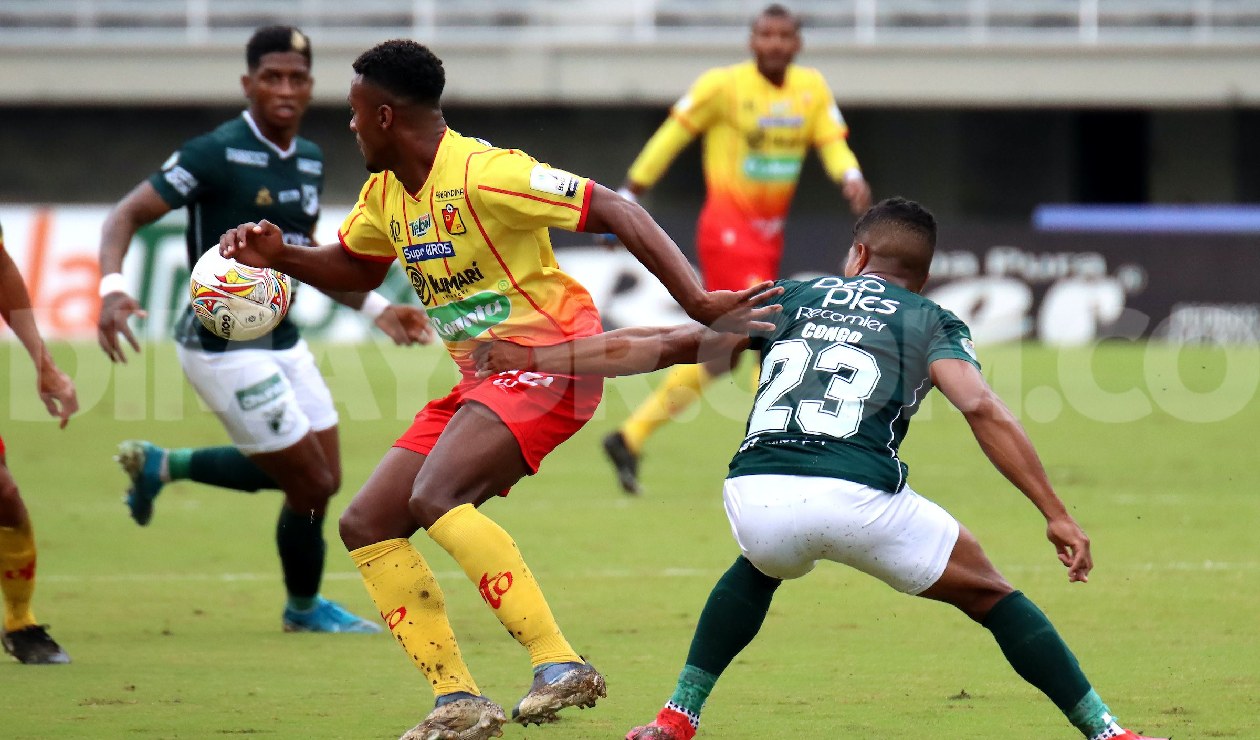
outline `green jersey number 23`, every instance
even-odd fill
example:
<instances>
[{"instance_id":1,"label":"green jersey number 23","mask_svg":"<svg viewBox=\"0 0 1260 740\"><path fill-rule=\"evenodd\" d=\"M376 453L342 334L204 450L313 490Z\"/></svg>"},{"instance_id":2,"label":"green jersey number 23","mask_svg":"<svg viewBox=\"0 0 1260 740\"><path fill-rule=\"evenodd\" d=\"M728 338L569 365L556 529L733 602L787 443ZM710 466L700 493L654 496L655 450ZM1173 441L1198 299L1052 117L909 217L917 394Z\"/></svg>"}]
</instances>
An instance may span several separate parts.
<instances>
[{"instance_id":1,"label":"green jersey number 23","mask_svg":"<svg viewBox=\"0 0 1260 740\"><path fill-rule=\"evenodd\" d=\"M832 344L816 352L804 339L777 341L764 357L762 366L764 381L760 386L749 421L747 435L787 431L794 416L802 432L845 439L856 433L862 420L863 404L872 395L881 376L877 360L869 353L848 343ZM797 390L810 370L817 372L826 386L821 398L804 396Z\"/></svg>"}]
</instances>

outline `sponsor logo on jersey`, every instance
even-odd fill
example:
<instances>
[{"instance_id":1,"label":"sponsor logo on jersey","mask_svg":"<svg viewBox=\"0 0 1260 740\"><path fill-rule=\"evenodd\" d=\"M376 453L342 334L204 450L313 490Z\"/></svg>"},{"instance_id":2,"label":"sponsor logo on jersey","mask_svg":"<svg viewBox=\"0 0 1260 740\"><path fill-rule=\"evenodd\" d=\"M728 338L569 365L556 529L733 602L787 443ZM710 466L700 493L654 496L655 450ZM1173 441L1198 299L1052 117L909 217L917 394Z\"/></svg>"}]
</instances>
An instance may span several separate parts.
<instances>
[{"instance_id":1,"label":"sponsor logo on jersey","mask_svg":"<svg viewBox=\"0 0 1260 740\"><path fill-rule=\"evenodd\" d=\"M299 157L296 161L296 166L299 172L313 176L318 176L322 175L323 169L323 165L322 161L303 158Z\"/></svg>"},{"instance_id":2,"label":"sponsor logo on jersey","mask_svg":"<svg viewBox=\"0 0 1260 740\"><path fill-rule=\"evenodd\" d=\"M414 238L422 238L427 234L431 227L432 223L431 214L426 213L422 216L408 223L409 231L410 235Z\"/></svg>"},{"instance_id":3,"label":"sponsor logo on jersey","mask_svg":"<svg viewBox=\"0 0 1260 740\"><path fill-rule=\"evenodd\" d=\"M455 257L455 252L452 242L446 241L404 246L402 251L405 262L410 263L415 263L433 259Z\"/></svg>"},{"instance_id":4,"label":"sponsor logo on jersey","mask_svg":"<svg viewBox=\"0 0 1260 740\"><path fill-rule=\"evenodd\" d=\"M581 179L570 173L538 164L532 169L530 177L530 186L531 190L572 198L577 192Z\"/></svg>"},{"instance_id":5,"label":"sponsor logo on jersey","mask_svg":"<svg viewBox=\"0 0 1260 740\"><path fill-rule=\"evenodd\" d=\"M801 128L804 124L804 117L797 115L772 115L758 118L758 126L765 128Z\"/></svg>"},{"instance_id":6,"label":"sponsor logo on jersey","mask_svg":"<svg viewBox=\"0 0 1260 740\"><path fill-rule=\"evenodd\" d=\"M960 342L960 345L963 351L967 353L973 360L978 360L975 349L974 341L968 337L963 337Z\"/></svg>"},{"instance_id":7,"label":"sponsor logo on jersey","mask_svg":"<svg viewBox=\"0 0 1260 740\"><path fill-rule=\"evenodd\" d=\"M396 243L401 242L401 224L392 215L389 226L391 240Z\"/></svg>"},{"instance_id":8,"label":"sponsor logo on jersey","mask_svg":"<svg viewBox=\"0 0 1260 740\"><path fill-rule=\"evenodd\" d=\"M509 318L511 311L511 303L507 297L495 292L484 291L457 302L428 309L431 323L438 334L446 341L460 341L475 338Z\"/></svg>"},{"instance_id":9,"label":"sponsor logo on jersey","mask_svg":"<svg viewBox=\"0 0 1260 740\"><path fill-rule=\"evenodd\" d=\"M454 296L462 296L467 289L478 284L485 277L474 261L470 267L452 275L439 277L426 275L417 267L411 264L406 264L405 269L413 288L423 305L430 306L436 304L440 298L448 298Z\"/></svg>"},{"instance_id":10,"label":"sponsor logo on jersey","mask_svg":"<svg viewBox=\"0 0 1260 740\"><path fill-rule=\"evenodd\" d=\"M261 187L258 192L255 199L255 205L261 207L273 205L273 198L268 188L265 187Z\"/></svg>"},{"instance_id":11,"label":"sponsor logo on jersey","mask_svg":"<svg viewBox=\"0 0 1260 740\"><path fill-rule=\"evenodd\" d=\"M303 212L310 216L316 216L319 212L319 193L318 188L314 185L304 184L301 186L302 198L302 206Z\"/></svg>"},{"instance_id":12,"label":"sponsor logo on jersey","mask_svg":"<svg viewBox=\"0 0 1260 740\"><path fill-rule=\"evenodd\" d=\"M465 192L463 188L457 188L453 189L436 190L433 197L437 200L450 200L464 197Z\"/></svg>"},{"instance_id":13,"label":"sponsor logo on jersey","mask_svg":"<svg viewBox=\"0 0 1260 740\"><path fill-rule=\"evenodd\" d=\"M277 199L281 204L295 202L301 200L301 193L299 189L282 190L277 194Z\"/></svg>"},{"instance_id":14,"label":"sponsor logo on jersey","mask_svg":"<svg viewBox=\"0 0 1260 740\"><path fill-rule=\"evenodd\" d=\"M773 156L752 154L744 158L742 170L745 176L751 180L765 182L794 182L798 177L802 162L801 158L796 156Z\"/></svg>"},{"instance_id":15,"label":"sponsor logo on jersey","mask_svg":"<svg viewBox=\"0 0 1260 740\"><path fill-rule=\"evenodd\" d=\"M894 314L900 305L900 301L879 297L887 288L882 281L871 278L860 278L848 279L836 277L826 277L815 282L812 287L829 291L822 301L822 307L827 308L832 306L889 315Z\"/></svg>"},{"instance_id":16,"label":"sponsor logo on jersey","mask_svg":"<svg viewBox=\"0 0 1260 740\"><path fill-rule=\"evenodd\" d=\"M190 172L179 166L176 165L164 172L163 177L177 192L184 196L188 196L193 190L199 186L199 181Z\"/></svg>"},{"instance_id":17,"label":"sponsor logo on jersey","mask_svg":"<svg viewBox=\"0 0 1260 740\"><path fill-rule=\"evenodd\" d=\"M279 373L276 373L259 382L235 391L235 395L239 406L243 411L249 411L260 407L278 398L285 393L286 387Z\"/></svg>"},{"instance_id":18,"label":"sponsor logo on jersey","mask_svg":"<svg viewBox=\"0 0 1260 740\"><path fill-rule=\"evenodd\" d=\"M226 160L233 163L254 167L264 168L269 165L269 155L265 152L233 148L228 146L225 150Z\"/></svg>"},{"instance_id":19,"label":"sponsor logo on jersey","mask_svg":"<svg viewBox=\"0 0 1260 740\"><path fill-rule=\"evenodd\" d=\"M483 573L478 586L481 596L492 609L500 609L502 598L510 589L513 583L513 577L511 571L503 571L492 576L488 573Z\"/></svg>"},{"instance_id":20,"label":"sponsor logo on jersey","mask_svg":"<svg viewBox=\"0 0 1260 740\"><path fill-rule=\"evenodd\" d=\"M442 217L446 231L452 235L458 235L465 234L467 230L462 220L460 210L451 203L447 203L442 209Z\"/></svg>"},{"instance_id":21,"label":"sponsor logo on jersey","mask_svg":"<svg viewBox=\"0 0 1260 740\"><path fill-rule=\"evenodd\" d=\"M885 322L880 321L872 317L858 314L845 314L821 308L807 307L798 307L796 315L796 319L827 321L836 324L857 325L864 329L872 331L882 331L887 326Z\"/></svg>"}]
</instances>

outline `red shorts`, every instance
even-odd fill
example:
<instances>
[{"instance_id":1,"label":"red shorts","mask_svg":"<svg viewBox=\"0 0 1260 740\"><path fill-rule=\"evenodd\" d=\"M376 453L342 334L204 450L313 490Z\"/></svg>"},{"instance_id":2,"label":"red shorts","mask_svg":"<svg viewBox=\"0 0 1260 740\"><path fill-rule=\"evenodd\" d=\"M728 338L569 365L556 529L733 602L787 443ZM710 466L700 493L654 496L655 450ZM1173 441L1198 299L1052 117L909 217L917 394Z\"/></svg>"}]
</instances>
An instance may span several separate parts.
<instances>
[{"instance_id":1,"label":"red shorts","mask_svg":"<svg viewBox=\"0 0 1260 740\"><path fill-rule=\"evenodd\" d=\"M697 229L697 255L706 290L741 290L764 281L777 279L783 246L783 236L781 231L769 236L744 219L721 215L706 209L701 215Z\"/></svg>"},{"instance_id":2,"label":"red shorts","mask_svg":"<svg viewBox=\"0 0 1260 740\"><path fill-rule=\"evenodd\" d=\"M603 378L587 376L577 378L561 375L548 375L532 372L508 371L489 378L464 377L447 396L432 400L417 414L412 424L393 446L428 455L455 412L467 401L476 401L491 409L510 430L531 473L536 473L543 458L580 429L593 415L602 397Z\"/></svg>"},{"instance_id":3,"label":"red shorts","mask_svg":"<svg viewBox=\"0 0 1260 740\"><path fill-rule=\"evenodd\" d=\"M6 450L3 439L4 438L0 437L0 458L4 457Z\"/></svg>"}]
</instances>

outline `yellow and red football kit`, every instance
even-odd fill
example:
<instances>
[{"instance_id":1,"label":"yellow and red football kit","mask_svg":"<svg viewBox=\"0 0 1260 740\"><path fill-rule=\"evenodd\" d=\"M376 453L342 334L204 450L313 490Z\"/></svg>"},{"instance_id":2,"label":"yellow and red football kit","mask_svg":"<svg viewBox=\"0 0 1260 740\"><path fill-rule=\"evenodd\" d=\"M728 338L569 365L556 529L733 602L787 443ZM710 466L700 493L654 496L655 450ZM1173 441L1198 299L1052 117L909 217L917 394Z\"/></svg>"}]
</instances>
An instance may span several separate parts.
<instances>
[{"instance_id":1,"label":"yellow and red football kit","mask_svg":"<svg viewBox=\"0 0 1260 740\"><path fill-rule=\"evenodd\" d=\"M812 68L789 65L782 86L777 86L761 75L753 61L707 71L673 107L667 120L656 132L630 167L628 181L645 188L653 186L680 152L696 137L703 135L703 167L708 195L697 225L697 252L706 288L738 290L761 281L777 279L783 244L783 225L799 180L803 159L811 147L817 148L828 175L837 182L860 174L859 163L847 144L848 129L822 74Z\"/></svg>"},{"instance_id":2,"label":"yellow and red football kit","mask_svg":"<svg viewBox=\"0 0 1260 740\"><path fill-rule=\"evenodd\" d=\"M353 257L378 261L399 261L463 377L450 394L427 405L396 445L427 454L455 410L469 399L489 406L514 433L532 471L549 451L580 428L592 416L602 393L602 380L522 373L477 380L471 354L478 343L502 339L533 347L553 344L602 331L600 316L588 292L557 266L547 228L582 229L588 211L593 185L592 181L542 164L522 152L496 148L483 141L446 130L428 178L418 192L411 193L388 171L372 175L363 186L358 204L338 230L342 246Z\"/></svg>"}]
</instances>

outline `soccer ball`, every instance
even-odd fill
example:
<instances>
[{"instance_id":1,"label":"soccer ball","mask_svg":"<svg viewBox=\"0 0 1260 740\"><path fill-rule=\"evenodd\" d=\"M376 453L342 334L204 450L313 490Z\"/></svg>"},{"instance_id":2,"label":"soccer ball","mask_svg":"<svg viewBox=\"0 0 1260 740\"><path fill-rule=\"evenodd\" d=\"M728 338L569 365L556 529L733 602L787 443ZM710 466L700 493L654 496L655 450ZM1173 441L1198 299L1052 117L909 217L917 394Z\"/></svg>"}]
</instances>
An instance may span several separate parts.
<instances>
[{"instance_id":1,"label":"soccer ball","mask_svg":"<svg viewBox=\"0 0 1260 740\"><path fill-rule=\"evenodd\" d=\"M263 336L273 330L287 313L292 295L292 282L289 276L271 269L252 267L221 256L215 247L201 255L192 271L190 281L190 298L192 307L200 323L213 334L226 340L247 341Z\"/></svg>"}]
</instances>

